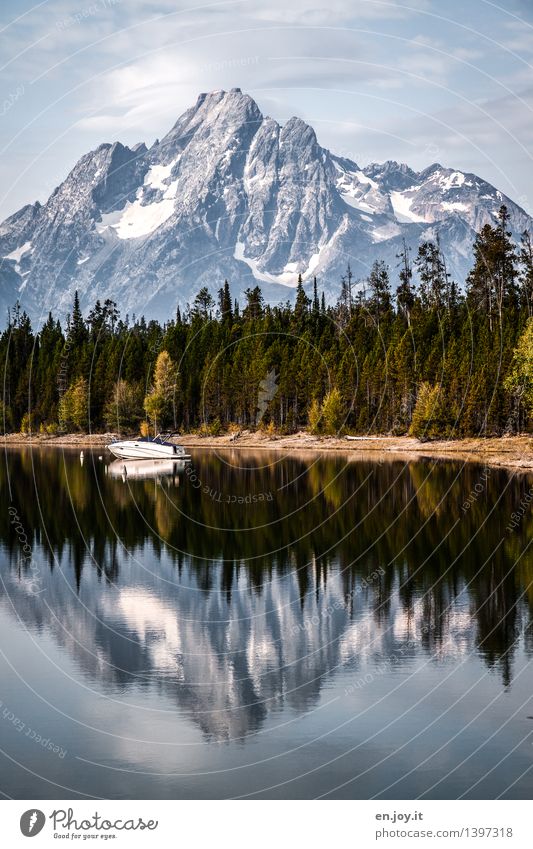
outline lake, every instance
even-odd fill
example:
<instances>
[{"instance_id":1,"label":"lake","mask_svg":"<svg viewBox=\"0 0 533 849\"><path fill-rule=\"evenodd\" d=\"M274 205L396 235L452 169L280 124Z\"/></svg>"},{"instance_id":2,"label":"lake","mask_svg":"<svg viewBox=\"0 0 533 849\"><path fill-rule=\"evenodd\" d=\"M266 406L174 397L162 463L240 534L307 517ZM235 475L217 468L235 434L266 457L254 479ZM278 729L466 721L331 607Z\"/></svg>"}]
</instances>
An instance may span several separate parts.
<instances>
[{"instance_id":1,"label":"lake","mask_svg":"<svg viewBox=\"0 0 533 849\"><path fill-rule=\"evenodd\" d=\"M157 468L112 463L106 450L93 451L24 448L5 451L0 470L0 704L1 792L13 798L497 798L531 798L533 791L533 697L531 605L533 601L533 477L475 465L425 459L406 463L387 455L369 459L356 455L195 450L187 469L170 464Z\"/></svg>"}]
</instances>

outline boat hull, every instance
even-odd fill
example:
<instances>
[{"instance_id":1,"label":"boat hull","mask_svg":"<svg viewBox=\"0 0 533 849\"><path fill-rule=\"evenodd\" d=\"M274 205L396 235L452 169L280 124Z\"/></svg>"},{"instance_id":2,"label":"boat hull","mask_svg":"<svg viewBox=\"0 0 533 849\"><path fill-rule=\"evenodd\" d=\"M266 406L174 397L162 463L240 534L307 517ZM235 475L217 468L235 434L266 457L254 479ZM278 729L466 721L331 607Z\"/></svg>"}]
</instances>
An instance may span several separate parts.
<instances>
[{"instance_id":1,"label":"boat hull","mask_svg":"<svg viewBox=\"0 0 533 849\"><path fill-rule=\"evenodd\" d=\"M131 440L112 443L107 446L110 452L119 459L167 459L176 460L185 459L190 455L186 455L182 448L172 444Z\"/></svg>"}]
</instances>

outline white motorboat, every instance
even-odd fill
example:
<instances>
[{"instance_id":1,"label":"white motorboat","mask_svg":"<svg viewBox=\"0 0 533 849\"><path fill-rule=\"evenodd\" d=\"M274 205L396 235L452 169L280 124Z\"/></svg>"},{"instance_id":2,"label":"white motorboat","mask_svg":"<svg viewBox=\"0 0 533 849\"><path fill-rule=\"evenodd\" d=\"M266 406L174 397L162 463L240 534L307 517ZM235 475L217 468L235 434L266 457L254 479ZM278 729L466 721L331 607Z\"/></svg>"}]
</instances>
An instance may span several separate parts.
<instances>
[{"instance_id":1,"label":"white motorboat","mask_svg":"<svg viewBox=\"0 0 533 849\"><path fill-rule=\"evenodd\" d=\"M154 437L141 437L131 440L118 440L110 443L107 447L116 457L123 459L162 459L185 460L190 459L190 455L186 454L185 449L181 446L166 439L164 439L162 433Z\"/></svg>"},{"instance_id":2,"label":"white motorboat","mask_svg":"<svg viewBox=\"0 0 533 849\"><path fill-rule=\"evenodd\" d=\"M177 459L158 459L152 460L148 459L134 460L129 460L117 459L112 462L106 467L106 471L109 476L115 479L122 479L124 483L129 480L147 480L154 479L159 481L169 478L175 479L179 484L178 476L184 472L187 460L178 457Z\"/></svg>"}]
</instances>

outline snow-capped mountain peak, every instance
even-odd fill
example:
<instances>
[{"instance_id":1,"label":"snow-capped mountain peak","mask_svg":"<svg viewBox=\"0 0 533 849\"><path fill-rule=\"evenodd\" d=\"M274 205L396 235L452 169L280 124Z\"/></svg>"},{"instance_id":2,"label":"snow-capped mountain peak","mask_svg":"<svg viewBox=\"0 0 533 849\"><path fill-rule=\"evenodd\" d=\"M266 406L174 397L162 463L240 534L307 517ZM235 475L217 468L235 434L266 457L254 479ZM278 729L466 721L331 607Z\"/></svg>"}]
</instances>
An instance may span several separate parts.
<instances>
[{"instance_id":1,"label":"snow-capped mountain peak","mask_svg":"<svg viewBox=\"0 0 533 849\"><path fill-rule=\"evenodd\" d=\"M487 222L494 222L501 203L508 205L515 235L532 226L529 216L495 188L477 176L434 163L420 173L392 160L363 167L322 147L312 126L295 116L282 125L261 113L253 98L238 89L201 94L164 137L148 148L141 142L130 148L118 142L103 144L82 157L45 204L27 205L0 224L0 303L5 310L18 298L33 317L38 319L44 306L65 313L71 306L74 289L79 289L82 305L88 306L98 298L112 297L124 311L165 319L173 314L177 303L186 303L205 284L215 292L227 277L236 295L259 280L268 301L283 301L301 273L309 285L316 274L329 297L334 297L348 261L357 277L366 275L373 260L380 257L394 266L403 238L415 249L420 239L439 236L451 270L460 284L467 274L470 249L476 231Z\"/></svg>"}]
</instances>

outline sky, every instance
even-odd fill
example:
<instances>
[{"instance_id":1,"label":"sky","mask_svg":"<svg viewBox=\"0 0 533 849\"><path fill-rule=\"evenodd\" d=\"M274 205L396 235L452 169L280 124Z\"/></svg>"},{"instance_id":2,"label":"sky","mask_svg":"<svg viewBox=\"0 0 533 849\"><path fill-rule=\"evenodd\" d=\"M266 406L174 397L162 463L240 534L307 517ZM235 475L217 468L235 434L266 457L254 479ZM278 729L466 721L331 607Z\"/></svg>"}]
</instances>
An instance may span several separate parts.
<instances>
[{"instance_id":1,"label":"sky","mask_svg":"<svg viewBox=\"0 0 533 849\"><path fill-rule=\"evenodd\" d=\"M45 200L83 154L103 142L150 143L163 136L202 91L239 87L255 99L263 113L282 123L295 114L313 126L322 145L364 166L373 161L397 160L419 170L434 162L475 173L497 186L532 214L533 210L533 0L404 0L221 0L205 3L188 0L40 0L3 0L0 11L0 220L27 203Z\"/></svg>"}]
</instances>

